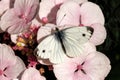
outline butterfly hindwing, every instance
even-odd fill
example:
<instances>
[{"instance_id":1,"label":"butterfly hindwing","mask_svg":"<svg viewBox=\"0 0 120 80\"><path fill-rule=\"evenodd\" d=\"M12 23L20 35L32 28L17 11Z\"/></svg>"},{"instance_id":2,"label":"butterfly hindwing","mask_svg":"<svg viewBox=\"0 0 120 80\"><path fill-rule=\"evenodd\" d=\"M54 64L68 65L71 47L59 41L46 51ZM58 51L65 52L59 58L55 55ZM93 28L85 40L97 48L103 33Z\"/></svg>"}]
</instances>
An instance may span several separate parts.
<instances>
[{"instance_id":1,"label":"butterfly hindwing","mask_svg":"<svg viewBox=\"0 0 120 80\"><path fill-rule=\"evenodd\" d=\"M47 37L42 41L41 42L38 46L38 48L37 46L38 50L37 53L38 57L45 59L49 59L51 62L55 63L59 63L64 61L65 54L64 53L62 49L61 44L60 42L56 40L54 33L53 35L51 35Z\"/></svg>"}]
</instances>

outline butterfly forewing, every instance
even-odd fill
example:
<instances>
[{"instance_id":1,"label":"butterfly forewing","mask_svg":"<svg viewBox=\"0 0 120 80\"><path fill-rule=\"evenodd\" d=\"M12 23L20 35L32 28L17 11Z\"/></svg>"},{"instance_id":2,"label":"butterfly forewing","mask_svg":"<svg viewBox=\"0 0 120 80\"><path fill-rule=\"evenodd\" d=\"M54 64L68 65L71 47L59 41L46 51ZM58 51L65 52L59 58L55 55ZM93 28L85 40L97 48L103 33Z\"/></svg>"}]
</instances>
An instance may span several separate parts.
<instances>
[{"instance_id":1,"label":"butterfly forewing","mask_svg":"<svg viewBox=\"0 0 120 80\"><path fill-rule=\"evenodd\" d=\"M84 49L85 51L84 47L85 49L84 44L85 43L89 40L91 35L90 31L88 31L87 27L73 27L63 30L63 32L65 36L63 40L63 41L66 51L67 56L71 57L75 57L80 56L83 52L84 54Z\"/></svg>"}]
</instances>

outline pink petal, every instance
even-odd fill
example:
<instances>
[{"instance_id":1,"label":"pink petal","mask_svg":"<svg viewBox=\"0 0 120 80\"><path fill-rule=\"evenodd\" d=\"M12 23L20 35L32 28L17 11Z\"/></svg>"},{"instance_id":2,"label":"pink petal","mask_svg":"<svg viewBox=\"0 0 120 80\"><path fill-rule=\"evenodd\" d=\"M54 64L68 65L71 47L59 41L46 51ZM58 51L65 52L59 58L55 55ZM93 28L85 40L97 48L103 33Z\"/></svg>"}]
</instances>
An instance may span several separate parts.
<instances>
[{"instance_id":1,"label":"pink petal","mask_svg":"<svg viewBox=\"0 0 120 80\"><path fill-rule=\"evenodd\" d=\"M103 25L104 25L104 21L105 22L103 14L99 6L91 2L86 2L82 4L80 9L81 17L81 24L86 25L84 26L89 26L95 23L99 23Z\"/></svg>"},{"instance_id":2,"label":"pink petal","mask_svg":"<svg viewBox=\"0 0 120 80\"><path fill-rule=\"evenodd\" d=\"M18 34L12 34L11 36L10 34L11 40L13 43L17 43Z\"/></svg>"},{"instance_id":3,"label":"pink petal","mask_svg":"<svg viewBox=\"0 0 120 80\"><path fill-rule=\"evenodd\" d=\"M96 45L99 45L103 43L106 38L106 30L104 26L100 24L94 24L90 26L94 29L94 31L92 37L90 38L90 42L91 42Z\"/></svg>"},{"instance_id":4,"label":"pink petal","mask_svg":"<svg viewBox=\"0 0 120 80\"><path fill-rule=\"evenodd\" d=\"M0 69L2 70L7 67L15 64L16 60L15 59L16 57L12 49L8 46L4 44L0 44ZM9 57L8 58L8 56L9 56Z\"/></svg>"},{"instance_id":5,"label":"pink petal","mask_svg":"<svg viewBox=\"0 0 120 80\"><path fill-rule=\"evenodd\" d=\"M56 26L53 24L47 24L44 26L40 27L40 29L38 31L37 35L37 39L38 43L44 38L49 35L51 34L51 30L55 28Z\"/></svg>"},{"instance_id":6,"label":"pink petal","mask_svg":"<svg viewBox=\"0 0 120 80\"><path fill-rule=\"evenodd\" d=\"M43 18L47 18L48 19L48 23L49 22L55 23L56 21L56 15L60 5L62 3L67 0L42 0L40 4L41 7L42 6L41 8L40 6L39 14L40 19L42 20Z\"/></svg>"},{"instance_id":7,"label":"pink petal","mask_svg":"<svg viewBox=\"0 0 120 80\"><path fill-rule=\"evenodd\" d=\"M1 77L0 75L0 79L3 80L10 80L10 79L2 75Z\"/></svg>"},{"instance_id":8,"label":"pink petal","mask_svg":"<svg viewBox=\"0 0 120 80\"><path fill-rule=\"evenodd\" d=\"M18 57L16 55L16 59L15 57L16 61L15 64L11 66L9 66L5 72L5 74L8 76L6 77L13 78L17 78L20 74L22 72L26 69L25 65L22 60Z\"/></svg>"},{"instance_id":9,"label":"pink petal","mask_svg":"<svg viewBox=\"0 0 120 80\"><path fill-rule=\"evenodd\" d=\"M29 29L31 23L27 24L23 21L19 21L19 22L13 25L7 29L7 32L11 34L15 34L20 33L24 31Z\"/></svg>"},{"instance_id":10,"label":"pink petal","mask_svg":"<svg viewBox=\"0 0 120 80\"><path fill-rule=\"evenodd\" d=\"M87 55L92 52L95 52L96 50L96 48L94 44L88 41L88 42L84 44L85 49L85 53L83 54Z\"/></svg>"},{"instance_id":11,"label":"pink petal","mask_svg":"<svg viewBox=\"0 0 120 80\"><path fill-rule=\"evenodd\" d=\"M34 68L30 67L29 68L25 70L21 78L21 80L47 80L42 76L40 75L39 71ZM33 77L33 75L34 75L34 76Z\"/></svg>"},{"instance_id":12,"label":"pink petal","mask_svg":"<svg viewBox=\"0 0 120 80\"><path fill-rule=\"evenodd\" d=\"M103 54L99 52L96 52L95 56L90 57L92 56L90 55L88 56L84 65L83 66L83 70L84 68L88 76L89 76L93 79L91 80L104 80L104 79L108 74L111 68L109 59Z\"/></svg>"},{"instance_id":13,"label":"pink petal","mask_svg":"<svg viewBox=\"0 0 120 80\"><path fill-rule=\"evenodd\" d=\"M9 9L10 4L10 0L0 0L0 16L8 9Z\"/></svg>"},{"instance_id":14,"label":"pink petal","mask_svg":"<svg viewBox=\"0 0 120 80\"><path fill-rule=\"evenodd\" d=\"M83 56L75 58L71 58L64 63L59 64L55 65L53 65L54 69L54 72L58 80L81 80L79 79L84 80L104 80L104 79L108 74L111 68L109 59L103 54L99 52L92 52L87 56ZM85 72L84 74L83 71L80 69L79 68L77 72L76 69L77 71L77 66L80 65L82 64L82 67L81 67ZM85 62L84 63L84 64L81 63Z\"/></svg>"},{"instance_id":15,"label":"pink petal","mask_svg":"<svg viewBox=\"0 0 120 80\"><path fill-rule=\"evenodd\" d=\"M16 56L15 55L12 49L8 46L4 44L0 44L0 52L1 50L0 55L0 70L2 70L5 75L2 75L2 78L4 78L3 80L7 80L7 78L10 80L17 77L25 68L25 66L22 60ZM1 74L0 76L1 78ZM6 77L6 79L5 78Z\"/></svg>"},{"instance_id":16,"label":"pink petal","mask_svg":"<svg viewBox=\"0 0 120 80\"><path fill-rule=\"evenodd\" d=\"M0 33L5 32L1 29L1 25L0 27ZM0 23L1 24L1 20Z\"/></svg>"},{"instance_id":17,"label":"pink petal","mask_svg":"<svg viewBox=\"0 0 120 80\"><path fill-rule=\"evenodd\" d=\"M32 20L32 22L31 26L38 26L38 27L42 25L36 18Z\"/></svg>"},{"instance_id":18,"label":"pink petal","mask_svg":"<svg viewBox=\"0 0 120 80\"><path fill-rule=\"evenodd\" d=\"M18 15L23 15L28 18L26 19L29 21L30 21L34 18L38 10L39 2L39 0L16 0L14 6L15 10Z\"/></svg>"},{"instance_id":19,"label":"pink petal","mask_svg":"<svg viewBox=\"0 0 120 80\"><path fill-rule=\"evenodd\" d=\"M89 1L87 0L71 0L74 1L79 4Z\"/></svg>"},{"instance_id":20,"label":"pink petal","mask_svg":"<svg viewBox=\"0 0 120 80\"><path fill-rule=\"evenodd\" d=\"M28 26L25 22L24 20L17 18L19 17L15 14L14 9L11 9L7 11L1 18L1 24L0 25L2 30L5 31L9 31L7 32L14 34L12 33L16 34L14 33L19 33L24 30L28 28Z\"/></svg>"},{"instance_id":21,"label":"pink petal","mask_svg":"<svg viewBox=\"0 0 120 80\"><path fill-rule=\"evenodd\" d=\"M77 25L77 26L80 24L79 21L80 16L79 18L80 14L79 12L80 8L79 4L75 3L77 2L71 1L67 1L69 2L64 3L60 8L57 14L57 20L56 24L59 25L63 25L61 26L66 25Z\"/></svg>"}]
</instances>

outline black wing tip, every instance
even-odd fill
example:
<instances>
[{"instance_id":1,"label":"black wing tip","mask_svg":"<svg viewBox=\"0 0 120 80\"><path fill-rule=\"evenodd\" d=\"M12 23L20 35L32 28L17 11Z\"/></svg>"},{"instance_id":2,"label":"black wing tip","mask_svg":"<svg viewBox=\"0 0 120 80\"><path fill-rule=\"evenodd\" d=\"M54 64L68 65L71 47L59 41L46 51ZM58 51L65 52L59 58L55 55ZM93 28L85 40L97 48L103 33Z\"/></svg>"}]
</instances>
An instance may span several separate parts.
<instances>
[{"instance_id":1,"label":"black wing tip","mask_svg":"<svg viewBox=\"0 0 120 80\"><path fill-rule=\"evenodd\" d=\"M92 27L87 26L87 30L91 32L92 35L94 31L94 29Z\"/></svg>"}]
</instances>

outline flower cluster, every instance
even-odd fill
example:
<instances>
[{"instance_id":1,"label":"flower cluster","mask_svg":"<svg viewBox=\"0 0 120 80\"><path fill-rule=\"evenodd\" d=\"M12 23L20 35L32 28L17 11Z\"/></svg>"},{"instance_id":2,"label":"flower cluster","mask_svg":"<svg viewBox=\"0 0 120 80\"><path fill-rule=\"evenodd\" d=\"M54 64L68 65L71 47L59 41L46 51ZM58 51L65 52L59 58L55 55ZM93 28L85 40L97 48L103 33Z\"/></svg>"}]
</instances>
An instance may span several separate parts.
<instances>
[{"instance_id":1,"label":"flower cluster","mask_svg":"<svg viewBox=\"0 0 120 80\"><path fill-rule=\"evenodd\" d=\"M93 3L86 0L40 0L42 1L36 0L1 0L0 3L0 34L5 35L1 37L0 42L0 80L44 80L48 79L43 75L48 72L46 72L43 66L44 64L48 67L51 72L52 70L54 74L57 79L58 80L104 80L105 78L108 74L111 68L109 59L102 53L96 50L96 46L97 46L103 43L106 37L106 30L104 26L105 21L104 18L103 14L99 6L98 5ZM40 65L40 68L37 68L37 65ZM58 39L53 39L57 37L56 36L56 34ZM46 50L44 49L48 49L48 53ZM81 33L85 33L81 35L80 36ZM6 40L8 41L6 44ZM42 49L42 53L40 52ZM52 80L52 77L51 79L48 80ZM63 34L66 33L65 35ZM74 34L69 34L72 33Z\"/></svg>"}]
</instances>

